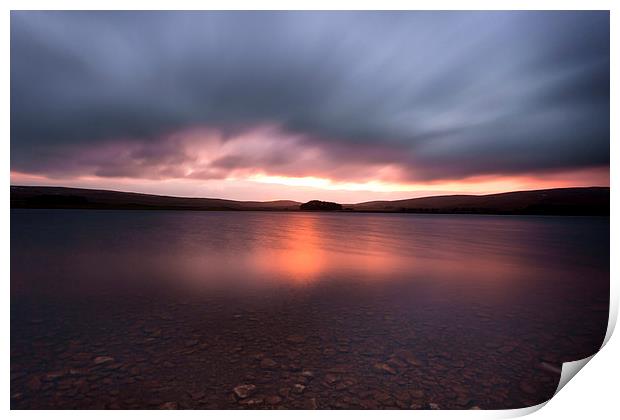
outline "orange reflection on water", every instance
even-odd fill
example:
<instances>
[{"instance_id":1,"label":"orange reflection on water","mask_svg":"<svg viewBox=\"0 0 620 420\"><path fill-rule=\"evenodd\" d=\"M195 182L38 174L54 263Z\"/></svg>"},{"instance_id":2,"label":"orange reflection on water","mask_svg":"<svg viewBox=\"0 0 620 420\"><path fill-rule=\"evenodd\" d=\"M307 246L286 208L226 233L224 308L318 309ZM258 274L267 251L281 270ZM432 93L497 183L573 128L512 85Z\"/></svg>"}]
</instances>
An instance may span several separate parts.
<instances>
[{"instance_id":1,"label":"orange reflection on water","mask_svg":"<svg viewBox=\"0 0 620 420\"><path fill-rule=\"evenodd\" d=\"M103 212L43 212L38 226L31 212L15 213L22 219L21 251L11 259L21 269L12 274L12 291L37 290L43 284L50 284L50 292L56 293L57 283L43 283L52 274L65 281L67 294L80 288L97 290L118 287L179 288L198 291L252 291L291 286L305 287L339 283L356 287L372 283L412 285L432 284L435 295L458 300L461 293L509 301L520 288L548 279L569 278L577 265L579 276L587 277L585 266L599 270L596 260L585 251L580 240L570 236L577 228L582 236L595 229L596 238L607 230L606 220L528 217L485 216L350 214L255 212L121 212L110 214ZM129 234L121 236L107 227L97 225L98 220L110 220ZM55 247L37 247L31 238L41 238L41 244L58 243ZM63 229L51 229L58 221L65 223ZM33 265L28 262L36 256L41 262ZM67 240L59 240L66 231L70 233ZM575 258L574 248L582 254Z\"/></svg>"},{"instance_id":2,"label":"orange reflection on water","mask_svg":"<svg viewBox=\"0 0 620 420\"><path fill-rule=\"evenodd\" d=\"M255 251L254 264L259 268L267 272L275 272L286 277L293 282L304 283L310 282L317 278L327 267L327 254L321 245L321 238L315 217L295 218L294 225L288 224L283 227L282 234L275 249Z\"/></svg>"},{"instance_id":3,"label":"orange reflection on water","mask_svg":"<svg viewBox=\"0 0 620 420\"><path fill-rule=\"evenodd\" d=\"M394 273L394 271L413 264L411 256L405 261L401 255L396 255L380 241L373 240L365 230L352 235L349 231L347 236L341 240L336 239L330 231L334 226L327 223L324 215L299 214L283 216L279 237L272 238L276 243L268 249L255 249L251 256L251 265L270 278L276 278L287 283L306 284L320 280L325 275L336 276L344 274L348 277L361 278L371 274L375 279Z\"/></svg>"},{"instance_id":4,"label":"orange reflection on water","mask_svg":"<svg viewBox=\"0 0 620 420\"><path fill-rule=\"evenodd\" d=\"M335 281L358 283L380 283L396 281L411 283L422 281L443 284L447 290L461 290L465 286L470 292L494 289L496 294L508 297L516 284L540 276L535 271L537 266L524 264L524 258L531 253L532 232L523 237L519 234L524 230L528 233L537 220L516 218L429 216L324 214L300 213L262 213L232 214L196 215L196 223L205 223L205 232L220 223L235 235L227 236L226 242L187 242L165 257L159 256L154 264L158 271L199 289L208 289L213 287L246 288L280 286L308 286L312 284ZM240 234L238 221L242 220L247 235Z\"/></svg>"}]
</instances>

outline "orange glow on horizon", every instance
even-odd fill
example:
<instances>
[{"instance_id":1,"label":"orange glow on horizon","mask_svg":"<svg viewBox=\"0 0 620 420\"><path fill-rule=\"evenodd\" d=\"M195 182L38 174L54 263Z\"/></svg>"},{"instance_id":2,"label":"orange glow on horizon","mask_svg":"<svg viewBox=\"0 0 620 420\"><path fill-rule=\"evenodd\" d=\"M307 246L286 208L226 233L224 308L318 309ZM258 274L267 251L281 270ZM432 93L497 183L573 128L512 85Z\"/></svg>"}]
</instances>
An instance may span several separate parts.
<instances>
[{"instance_id":1,"label":"orange glow on horizon","mask_svg":"<svg viewBox=\"0 0 620 420\"><path fill-rule=\"evenodd\" d=\"M522 190L555 188L575 186L574 182L554 179L544 180L529 176L515 176L509 177L482 176L456 181L438 181L423 183L399 183L379 181L353 182L345 182L332 180L327 178L313 177L294 177L280 176L254 175L246 179L254 182L299 187L307 187L335 191L384 192L414 192L431 190L436 191L456 192L466 194L488 194Z\"/></svg>"},{"instance_id":2,"label":"orange glow on horizon","mask_svg":"<svg viewBox=\"0 0 620 420\"><path fill-rule=\"evenodd\" d=\"M64 186L68 187L102 189L165 195L265 201L280 199L290 199L300 201L315 199L353 203L376 200L388 200L412 198L431 195L454 194L489 194L525 190L572 187L609 186L609 167L602 167L544 174L508 175L487 175L471 177L459 180L442 180L423 182L390 182L379 180L335 180L320 176L295 177L282 175L259 173L223 179L209 179L205 180L188 178L155 179L111 178L92 176L83 176L68 178L52 178L41 175L11 171L11 185Z\"/></svg>"}]
</instances>

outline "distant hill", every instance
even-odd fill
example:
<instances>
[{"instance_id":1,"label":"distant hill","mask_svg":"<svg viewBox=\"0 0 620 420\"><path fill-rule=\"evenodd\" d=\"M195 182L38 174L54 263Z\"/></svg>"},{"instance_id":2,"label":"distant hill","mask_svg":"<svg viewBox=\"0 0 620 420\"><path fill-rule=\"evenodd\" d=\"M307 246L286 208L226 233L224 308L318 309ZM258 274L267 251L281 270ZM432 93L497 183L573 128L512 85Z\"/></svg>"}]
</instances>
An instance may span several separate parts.
<instances>
[{"instance_id":1,"label":"distant hill","mask_svg":"<svg viewBox=\"0 0 620 420\"><path fill-rule=\"evenodd\" d=\"M345 205L344 210L351 212L398 212L421 213L482 214L528 214L551 215L609 215L610 191L609 187L583 187L511 192L507 193L484 195L459 195L439 196L390 201L375 201ZM225 210L300 211L300 203L286 200L262 202L252 201L239 201L209 198L187 198L101 190L59 187L11 186L11 208L45 208L175 210ZM329 208L338 211L342 206L336 203L326 203L333 205Z\"/></svg>"},{"instance_id":2,"label":"distant hill","mask_svg":"<svg viewBox=\"0 0 620 420\"><path fill-rule=\"evenodd\" d=\"M262 202L250 201L241 201L207 198L194 198L163 196L103 190L96 190L76 188L54 187L20 186L11 186L11 208L66 208L89 209L136 209L183 210L298 210L300 203L286 200Z\"/></svg>"},{"instance_id":3,"label":"distant hill","mask_svg":"<svg viewBox=\"0 0 620 420\"><path fill-rule=\"evenodd\" d=\"M582 188L565 188L529 191L523 191L484 195L459 195L439 196L390 201L373 201L349 205L345 207L358 211L394 212L433 213L461 213L494 214L589 215L609 215L610 197L610 189L606 187L584 187Z\"/></svg>"},{"instance_id":4,"label":"distant hill","mask_svg":"<svg viewBox=\"0 0 620 420\"><path fill-rule=\"evenodd\" d=\"M337 203L315 200L313 200L306 203L300 205L300 210L307 211L338 211L343 209L342 205Z\"/></svg>"}]
</instances>

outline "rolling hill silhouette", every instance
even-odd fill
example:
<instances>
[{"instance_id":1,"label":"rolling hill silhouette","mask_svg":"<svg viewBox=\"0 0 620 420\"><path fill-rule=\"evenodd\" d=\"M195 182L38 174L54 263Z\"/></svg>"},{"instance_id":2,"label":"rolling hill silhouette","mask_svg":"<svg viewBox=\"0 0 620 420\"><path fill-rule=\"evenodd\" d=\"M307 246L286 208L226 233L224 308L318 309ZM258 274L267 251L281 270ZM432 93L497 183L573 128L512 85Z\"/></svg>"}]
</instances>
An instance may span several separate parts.
<instances>
[{"instance_id":1,"label":"rolling hill silhouette","mask_svg":"<svg viewBox=\"0 0 620 420\"><path fill-rule=\"evenodd\" d=\"M389 201L374 201L344 205L343 209L349 212L396 212L419 213L480 214L529 214L552 215L609 215L610 191L609 187L581 187L526 191L522 191L485 195L458 195L438 196ZM164 196L114 191L58 187L20 186L11 186L11 208L55 208L80 209L198 210L224 210L297 211L308 207L307 203L303 205L295 201L283 200L262 202L256 201L240 201L210 198L195 198ZM340 205L332 202L329 210L338 211Z\"/></svg>"}]
</instances>

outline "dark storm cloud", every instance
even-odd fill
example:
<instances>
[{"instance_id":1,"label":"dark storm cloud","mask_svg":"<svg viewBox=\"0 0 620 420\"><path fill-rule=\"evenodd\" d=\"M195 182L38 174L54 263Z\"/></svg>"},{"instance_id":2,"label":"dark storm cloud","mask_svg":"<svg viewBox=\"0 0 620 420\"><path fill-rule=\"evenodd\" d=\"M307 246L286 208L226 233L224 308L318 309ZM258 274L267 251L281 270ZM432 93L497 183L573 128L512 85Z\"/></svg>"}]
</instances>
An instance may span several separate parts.
<instances>
[{"instance_id":1,"label":"dark storm cloud","mask_svg":"<svg viewBox=\"0 0 620 420\"><path fill-rule=\"evenodd\" d=\"M299 139L298 146L278 152L277 144L261 154L256 151L219 156L200 173L223 177L223 171L247 167L278 168L282 174L305 173L302 167L289 164L304 147L320 149L325 162L322 172L347 178L338 162L401 166L407 179L460 178L478 174L531 172L609 165L609 16L607 12L451 12L351 13L109 12L12 12L11 21L11 170L48 175L63 174L148 177L184 176L180 166L200 162L171 134L192 127L213 127L230 138L268 123Z\"/></svg>"}]
</instances>

